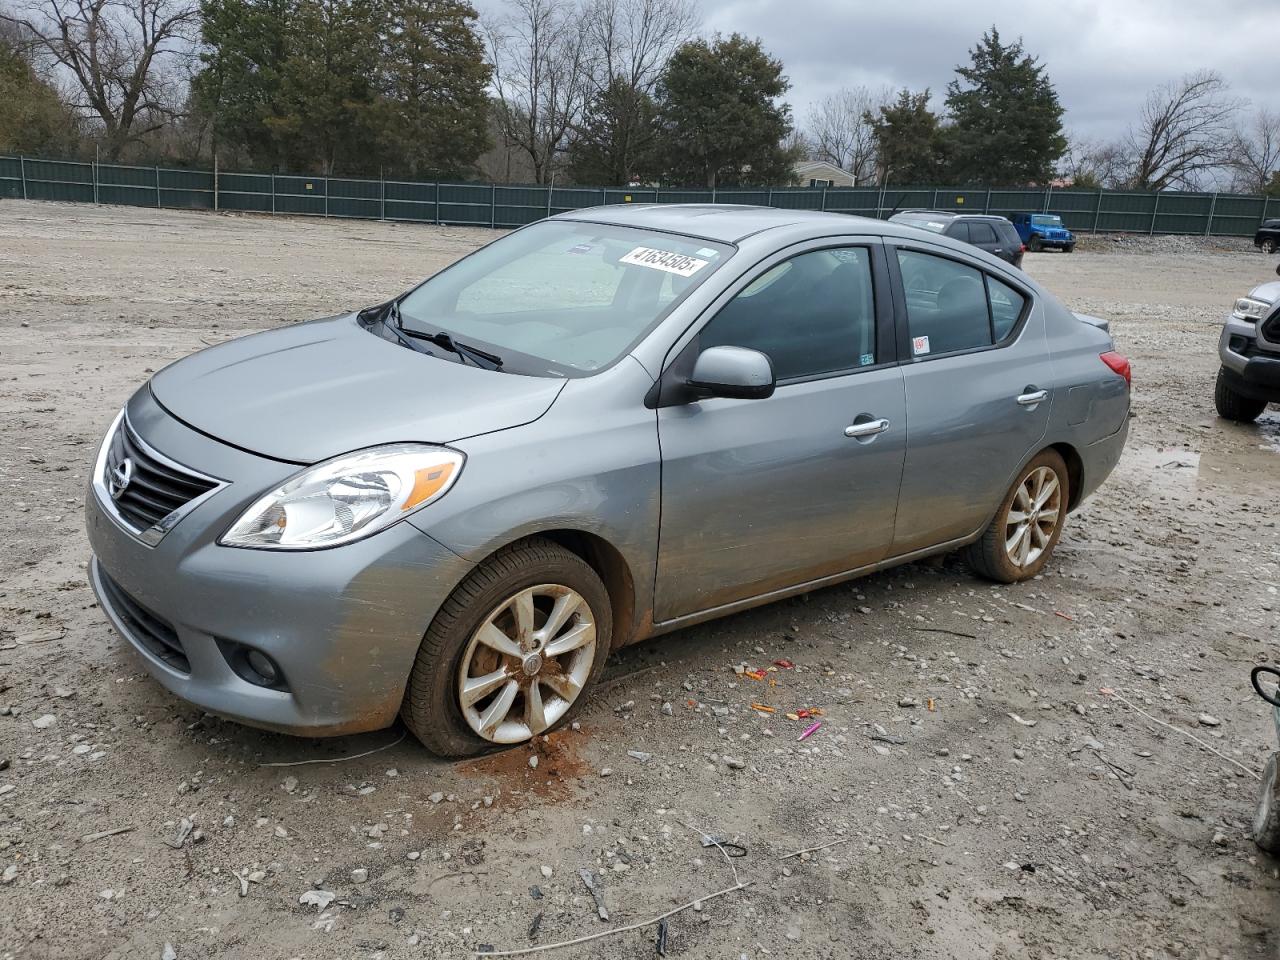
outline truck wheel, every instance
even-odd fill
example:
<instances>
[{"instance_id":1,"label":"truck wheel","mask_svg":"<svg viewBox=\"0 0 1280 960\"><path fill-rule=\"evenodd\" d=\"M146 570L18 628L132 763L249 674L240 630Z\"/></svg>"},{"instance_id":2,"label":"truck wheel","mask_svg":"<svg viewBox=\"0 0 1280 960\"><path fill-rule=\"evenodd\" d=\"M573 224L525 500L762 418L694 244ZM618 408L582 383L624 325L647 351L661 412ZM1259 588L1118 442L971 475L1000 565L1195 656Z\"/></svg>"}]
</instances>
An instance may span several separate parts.
<instances>
[{"instance_id":1,"label":"truck wheel","mask_svg":"<svg viewBox=\"0 0 1280 960\"><path fill-rule=\"evenodd\" d=\"M967 547L967 559L976 572L989 579L1003 583L1013 583L1029 579L1038 574L1047 562L1062 533L1069 501L1069 475L1064 461L1056 451L1049 449L1040 453L1026 465L1002 502L991 523L981 538Z\"/></svg>"},{"instance_id":2,"label":"truck wheel","mask_svg":"<svg viewBox=\"0 0 1280 960\"><path fill-rule=\"evenodd\" d=\"M1269 255L1275 253L1277 249L1277 242L1274 238L1267 237L1262 240L1260 244L1260 248L1263 253Z\"/></svg>"},{"instance_id":3,"label":"truck wheel","mask_svg":"<svg viewBox=\"0 0 1280 960\"><path fill-rule=\"evenodd\" d=\"M601 674L610 648L612 630L610 596L597 573L577 555L546 538L533 538L502 549L476 567L444 603L425 633L412 670L400 713L407 727L429 750L443 757L466 757L499 747L521 744L569 722L586 701L589 689Z\"/></svg>"},{"instance_id":4,"label":"truck wheel","mask_svg":"<svg viewBox=\"0 0 1280 960\"><path fill-rule=\"evenodd\" d=\"M1063 249L1065 253L1072 253L1075 248L1075 243L1066 244Z\"/></svg>"},{"instance_id":5,"label":"truck wheel","mask_svg":"<svg viewBox=\"0 0 1280 960\"><path fill-rule=\"evenodd\" d=\"M1267 407L1267 401L1246 397L1233 390L1227 380L1225 373L1220 368L1215 385L1215 406L1219 416L1235 422L1246 423L1253 423Z\"/></svg>"},{"instance_id":6,"label":"truck wheel","mask_svg":"<svg viewBox=\"0 0 1280 960\"><path fill-rule=\"evenodd\" d=\"M1043 244L1041 238L1038 236L1033 235L1028 242L1028 249L1032 252L1040 252L1043 248Z\"/></svg>"},{"instance_id":7,"label":"truck wheel","mask_svg":"<svg viewBox=\"0 0 1280 960\"><path fill-rule=\"evenodd\" d=\"M1280 772L1278 772L1280 753L1273 753L1269 760L1263 774L1252 830L1253 839L1259 848L1274 854L1280 853Z\"/></svg>"}]
</instances>

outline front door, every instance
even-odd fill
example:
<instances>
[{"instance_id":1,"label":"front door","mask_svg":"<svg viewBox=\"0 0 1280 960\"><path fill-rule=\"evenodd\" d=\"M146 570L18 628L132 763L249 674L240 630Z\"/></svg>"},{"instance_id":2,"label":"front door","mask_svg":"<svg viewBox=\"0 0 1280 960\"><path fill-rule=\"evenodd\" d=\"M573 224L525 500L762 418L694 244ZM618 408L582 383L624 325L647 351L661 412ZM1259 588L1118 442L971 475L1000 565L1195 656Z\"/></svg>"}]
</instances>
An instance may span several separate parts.
<instances>
[{"instance_id":1,"label":"front door","mask_svg":"<svg viewBox=\"0 0 1280 960\"><path fill-rule=\"evenodd\" d=\"M903 364L909 431L893 553L899 555L966 536L988 523L1025 460L1038 451L1048 426L1054 383L1042 312L1028 292L944 250L902 245L889 248L905 292L905 334L901 347L911 361Z\"/></svg>"},{"instance_id":2,"label":"front door","mask_svg":"<svg viewBox=\"0 0 1280 960\"><path fill-rule=\"evenodd\" d=\"M761 400L714 398L658 409L658 426L662 457L662 502L654 620L671 620L853 569L883 559L891 543L906 436L904 386L890 327L891 295L882 245L858 244L818 246L771 259L729 290L712 317L685 350L728 344L758 349L771 357L778 386L772 397Z\"/></svg>"}]
</instances>

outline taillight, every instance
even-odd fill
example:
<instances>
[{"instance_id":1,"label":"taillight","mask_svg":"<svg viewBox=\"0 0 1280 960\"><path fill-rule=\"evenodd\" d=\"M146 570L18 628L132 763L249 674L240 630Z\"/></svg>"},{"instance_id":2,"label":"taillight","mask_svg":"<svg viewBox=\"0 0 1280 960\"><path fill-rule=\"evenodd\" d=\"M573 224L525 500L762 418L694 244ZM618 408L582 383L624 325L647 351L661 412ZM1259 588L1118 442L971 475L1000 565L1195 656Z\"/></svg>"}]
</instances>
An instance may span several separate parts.
<instances>
[{"instance_id":1,"label":"taillight","mask_svg":"<svg viewBox=\"0 0 1280 960\"><path fill-rule=\"evenodd\" d=\"M1117 352L1110 351L1100 355L1100 359L1114 372L1124 379L1127 386L1131 386L1132 377L1131 372L1131 365L1128 359Z\"/></svg>"},{"instance_id":2,"label":"taillight","mask_svg":"<svg viewBox=\"0 0 1280 960\"><path fill-rule=\"evenodd\" d=\"M1022 246L1021 247L1020 252L1024 253L1027 251L1027 247L1025 243L1020 245Z\"/></svg>"}]
</instances>

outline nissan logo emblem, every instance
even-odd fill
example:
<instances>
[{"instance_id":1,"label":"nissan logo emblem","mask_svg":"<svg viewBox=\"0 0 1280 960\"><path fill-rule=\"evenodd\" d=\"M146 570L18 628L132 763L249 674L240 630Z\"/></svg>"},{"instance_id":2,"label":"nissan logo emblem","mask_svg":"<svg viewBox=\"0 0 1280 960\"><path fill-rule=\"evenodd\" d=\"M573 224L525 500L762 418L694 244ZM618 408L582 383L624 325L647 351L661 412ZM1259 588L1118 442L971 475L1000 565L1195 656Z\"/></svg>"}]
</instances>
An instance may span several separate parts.
<instances>
[{"instance_id":1,"label":"nissan logo emblem","mask_svg":"<svg viewBox=\"0 0 1280 960\"><path fill-rule=\"evenodd\" d=\"M134 466L131 458L124 458L115 467L109 470L108 477L108 491L113 500L118 500L129 486L133 478Z\"/></svg>"}]
</instances>

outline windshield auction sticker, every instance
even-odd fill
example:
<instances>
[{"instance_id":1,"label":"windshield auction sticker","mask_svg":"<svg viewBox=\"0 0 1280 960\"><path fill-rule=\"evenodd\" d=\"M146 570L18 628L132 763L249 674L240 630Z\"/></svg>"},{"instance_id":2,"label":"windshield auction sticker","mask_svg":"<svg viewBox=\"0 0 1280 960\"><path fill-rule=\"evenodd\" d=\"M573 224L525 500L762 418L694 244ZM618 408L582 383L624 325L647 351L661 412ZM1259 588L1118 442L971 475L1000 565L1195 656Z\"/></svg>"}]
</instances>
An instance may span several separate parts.
<instances>
[{"instance_id":1,"label":"windshield auction sticker","mask_svg":"<svg viewBox=\"0 0 1280 960\"><path fill-rule=\"evenodd\" d=\"M684 277L690 277L708 265L708 260L653 248L637 247L621 257L619 262L652 268Z\"/></svg>"}]
</instances>

